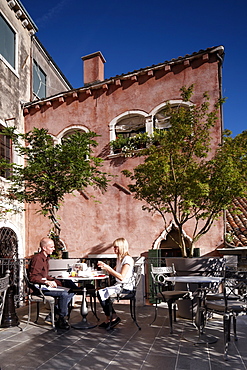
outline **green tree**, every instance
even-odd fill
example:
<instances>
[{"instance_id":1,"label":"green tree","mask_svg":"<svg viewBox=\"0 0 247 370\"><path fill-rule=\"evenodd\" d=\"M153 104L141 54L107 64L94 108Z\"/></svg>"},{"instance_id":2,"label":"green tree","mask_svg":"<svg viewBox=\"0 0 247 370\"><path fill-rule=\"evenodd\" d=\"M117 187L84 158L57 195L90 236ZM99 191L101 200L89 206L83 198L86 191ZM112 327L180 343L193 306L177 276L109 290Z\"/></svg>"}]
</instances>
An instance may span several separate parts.
<instances>
[{"instance_id":1,"label":"green tree","mask_svg":"<svg viewBox=\"0 0 247 370\"><path fill-rule=\"evenodd\" d=\"M64 195L71 193L76 190L81 190L86 187L90 186L94 186L102 190L106 190L108 181L106 173L100 171L102 159L93 156L93 149L98 145L95 139L98 136L93 132L76 132L70 136L63 139L61 143L54 143L52 138L45 129L39 129L35 128L31 131L25 134L16 134L16 129L12 128L4 132L12 137L13 144L18 153L24 160L24 166L12 164L11 186L9 190L10 194L16 199L21 202L34 203L39 203L41 209L37 211L49 217L53 225L53 229L51 235L55 240L56 244L59 248L60 223L59 225L57 213L64 199Z\"/></svg>"},{"instance_id":2,"label":"green tree","mask_svg":"<svg viewBox=\"0 0 247 370\"><path fill-rule=\"evenodd\" d=\"M12 196L9 195L8 189L7 191L3 185L0 185L0 220L6 220L7 213L8 214L16 214L20 212L21 212L22 208L17 205L15 199L14 200ZM1 167L1 163L0 165Z\"/></svg>"},{"instance_id":3,"label":"green tree","mask_svg":"<svg viewBox=\"0 0 247 370\"><path fill-rule=\"evenodd\" d=\"M163 114L169 118L171 127L160 135L159 145L151 145L138 155L145 155L145 162L137 166L132 173L126 170L122 172L133 181L129 187L135 198L145 202L143 209L152 212L158 212L162 217L167 228L167 217L171 215L178 231L179 239L178 243L184 257L187 257L183 228L189 222L194 227L190 236L192 241L189 256L193 256L194 244L200 237L208 232L216 219L231 205L234 197L246 195L247 143L247 131L232 139L230 131L226 132L222 141L214 151L212 147L213 139L212 129L216 124L221 101L217 102L213 110L209 112L209 97L205 93L203 103L199 106L192 105L189 109L181 106L176 109L172 108L168 105ZM182 87L182 100L189 100L193 91L192 86L188 89ZM157 131L154 139L157 141Z\"/></svg>"}]
</instances>

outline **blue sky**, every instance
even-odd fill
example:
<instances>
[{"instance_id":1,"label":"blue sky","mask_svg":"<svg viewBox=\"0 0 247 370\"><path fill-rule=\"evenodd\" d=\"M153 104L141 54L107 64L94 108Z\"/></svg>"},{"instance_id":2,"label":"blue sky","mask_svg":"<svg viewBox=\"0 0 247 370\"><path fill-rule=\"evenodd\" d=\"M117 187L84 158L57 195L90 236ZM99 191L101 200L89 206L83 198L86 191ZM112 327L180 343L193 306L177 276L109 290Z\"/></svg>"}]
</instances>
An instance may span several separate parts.
<instances>
[{"instance_id":1,"label":"blue sky","mask_svg":"<svg viewBox=\"0 0 247 370\"><path fill-rule=\"evenodd\" d=\"M156 0L36 0L20 0L39 29L37 36L75 89L83 86L81 57L100 50L106 59L105 68L105 78L111 77L156 64L210 47L221 45L225 46L225 57L223 67L223 96L227 98L224 108L224 127L231 130L234 136L247 128L245 105L247 94L247 0L208 0L203 2L196 0L180 0L174 1Z\"/></svg>"}]
</instances>

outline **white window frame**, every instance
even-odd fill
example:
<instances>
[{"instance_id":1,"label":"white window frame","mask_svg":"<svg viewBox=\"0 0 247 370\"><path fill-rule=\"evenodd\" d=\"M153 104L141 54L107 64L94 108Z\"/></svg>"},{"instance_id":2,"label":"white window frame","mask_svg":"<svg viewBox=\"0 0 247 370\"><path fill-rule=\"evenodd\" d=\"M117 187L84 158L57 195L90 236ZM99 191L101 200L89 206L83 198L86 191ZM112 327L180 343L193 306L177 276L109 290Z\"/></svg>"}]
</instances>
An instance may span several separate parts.
<instances>
[{"instance_id":1,"label":"white window frame","mask_svg":"<svg viewBox=\"0 0 247 370\"><path fill-rule=\"evenodd\" d=\"M123 119L126 118L131 115L137 115L141 116L145 118L145 124L146 132L150 133L150 127L149 116L146 112L138 110L130 110L132 111L127 111L114 118L109 124L110 136L110 141L116 140L116 136L115 129L116 124Z\"/></svg>"},{"instance_id":2,"label":"white window frame","mask_svg":"<svg viewBox=\"0 0 247 370\"><path fill-rule=\"evenodd\" d=\"M190 107L194 105L194 104L190 102L186 102L181 99L177 99L179 100L170 100L162 103L157 106L150 112L150 116L152 117L152 124L154 119L154 118L157 113L163 109L169 104L171 106L175 106ZM153 134L154 126L154 125L152 125L152 132Z\"/></svg>"},{"instance_id":3,"label":"white window frame","mask_svg":"<svg viewBox=\"0 0 247 370\"><path fill-rule=\"evenodd\" d=\"M84 126L80 125L75 125L68 127L64 129L57 135L56 140L59 143L61 143L62 138L68 134L69 134L69 132L73 133L74 131L78 131L89 132L89 129Z\"/></svg>"},{"instance_id":4,"label":"white window frame","mask_svg":"<svg viewBox=\"0 0 247 370\"><path fill-rule=\"evenodd\" d=\"M11 71L18 77L19 77L18 72L18 49L19 39L17 31L5 16L1 11L0 13L2 17L3 17L5 21L15 34L15 51L14 49L15 57L15 66L13 67L4 57L1 53L1 50L0 53L0 60L2 60Z\"/></svg>"}]
</instances>

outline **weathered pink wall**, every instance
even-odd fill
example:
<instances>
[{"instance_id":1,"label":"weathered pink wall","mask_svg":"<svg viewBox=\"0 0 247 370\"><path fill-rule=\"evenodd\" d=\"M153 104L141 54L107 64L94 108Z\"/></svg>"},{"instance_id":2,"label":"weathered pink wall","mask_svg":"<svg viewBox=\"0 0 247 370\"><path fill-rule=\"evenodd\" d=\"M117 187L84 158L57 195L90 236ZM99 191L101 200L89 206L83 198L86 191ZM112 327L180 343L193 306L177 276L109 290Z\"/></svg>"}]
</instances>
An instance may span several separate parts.
<instances>
[{"instance_id":1,"label":"weathered pink wall","mask_svg":"<svg viewBox=\"0 0 247 370\"><path fill-rule=\"evenodd\" d=\"M84 256L89 253L112 252L109 246L114 239L121 236L126 237L130 244L131 253L136 256L150 249L155 241L164 229L163 221L159 215L154 215L142 210L142 202L134 200L133 196L125 193L111 185L116 181L127 188L128 180L120 173L124 169L131 169L141 162L142 158L108 158L110 137L108 125L114 118L127 111L134 110L141 110L149 114L155 107L164 102L181 98L180 89L184 85L188 86L194 83L194 94L191 102L197 104L201 103L202 94L207 90L211 98L210 103L211 109L220 95L218 68L218 60L215 54L210 54L208 61L200 58L191 61L189 66L182 64L174 65L169 72L164 69L157 70L152 77L146 73L138 75L137 81L133 81L129 78L121 81L121 86L114 84L108 84L108 90L101 88L91 90L93 95L87 95L85 89L77 90L78 98L64 95L64 102L53 101L51 106L44 105L34 106L29 109L29 113L25 117L26 130L28 131L35 127L47 128L50 134L56 136L66 128L74 125L86 127L100 135L98 139L99 144L94 154L104 157L104 168L107 172L118 176L109 186L108 191L102 195L99 191L85 190L87 194L94 194L101 203L95 203L93 199L87 200L77 192L75 197L71 195L66 196L66 200L60 211L62 228L61 237L66 243L70 257ZM26 255L33 253L37 248L40 238L47 234L50 226L49 221L40 216L34 214L34 206L27 206L26 219L27 224ZM205 254L222 243L223 237L223 221L219 220L207 235L200 239L196 246L201 246L201 254ZM221 119L212 132L213 146L217 145L221 139ZM188 227L185 231L189 234Z\"/></svg>"}]
</instances>

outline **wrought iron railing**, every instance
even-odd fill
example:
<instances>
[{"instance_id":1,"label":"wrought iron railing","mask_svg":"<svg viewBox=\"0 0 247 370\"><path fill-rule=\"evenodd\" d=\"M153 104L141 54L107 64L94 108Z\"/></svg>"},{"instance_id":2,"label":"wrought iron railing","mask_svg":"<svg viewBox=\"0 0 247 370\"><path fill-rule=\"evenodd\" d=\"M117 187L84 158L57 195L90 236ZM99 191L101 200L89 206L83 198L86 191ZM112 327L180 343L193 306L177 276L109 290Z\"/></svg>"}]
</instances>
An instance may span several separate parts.
<instances>
[{"instance_id":1,"label":"wrought iron railing","mask_svg":"<svg viewBox=\"0 0 247 370\"><path fill-rule=\"evenodd\" d=\"M0 275L1 277L5 276L6 271L9 270L10 272L10 286L14 287L14 302L16 307L18 307L23 304L21 303L23 302L25 297L23 279L23 270L26 266L27 261L25 258L21 259L9 258L0 258Z\"/></svg>"}]
</instances>

